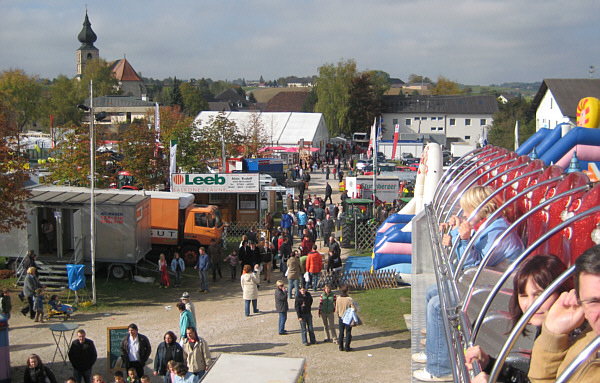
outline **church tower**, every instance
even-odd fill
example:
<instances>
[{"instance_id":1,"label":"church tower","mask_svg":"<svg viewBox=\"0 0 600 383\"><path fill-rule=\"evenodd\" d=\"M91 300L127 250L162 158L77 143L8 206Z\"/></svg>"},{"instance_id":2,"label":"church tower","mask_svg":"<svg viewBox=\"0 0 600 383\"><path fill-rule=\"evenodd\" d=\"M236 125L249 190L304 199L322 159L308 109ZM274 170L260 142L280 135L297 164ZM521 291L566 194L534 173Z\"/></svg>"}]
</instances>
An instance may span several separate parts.
<instances>
[{"instance_id":1,"label":"church tower","mask_svg":"<svg viewBox=\"0 0 600 383\"><path fill-rule=\"evenodd\" d=\"M81 47L77 51L77 77L82 77L84 70L86 62L99 59L99 50L92 44L97 40L97 36L92 29L86 10L85 18L82 29L78 36L78 40L82 43Z\"/></svg>"}]
</instances>

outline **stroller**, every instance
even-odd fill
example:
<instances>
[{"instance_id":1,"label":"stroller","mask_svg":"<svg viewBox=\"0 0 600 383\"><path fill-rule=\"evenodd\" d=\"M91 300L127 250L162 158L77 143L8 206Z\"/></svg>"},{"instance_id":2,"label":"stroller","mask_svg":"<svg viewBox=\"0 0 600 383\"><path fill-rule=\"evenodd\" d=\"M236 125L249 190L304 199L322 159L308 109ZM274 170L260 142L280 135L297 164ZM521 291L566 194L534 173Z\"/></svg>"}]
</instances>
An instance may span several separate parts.
<instances>
[{"instance_id":1,"label":"stroller","mask_svg":"<svg viewBox=\"0 0 600 383\"><path fill-rule=\"evenodd\" d=\"M73 306L61 303L57 295L52 295L48 302L48 306L47 315L49 319L55 316L62 316L64 320L67 320L76 309Z\"/></svg>"}]
</instances>

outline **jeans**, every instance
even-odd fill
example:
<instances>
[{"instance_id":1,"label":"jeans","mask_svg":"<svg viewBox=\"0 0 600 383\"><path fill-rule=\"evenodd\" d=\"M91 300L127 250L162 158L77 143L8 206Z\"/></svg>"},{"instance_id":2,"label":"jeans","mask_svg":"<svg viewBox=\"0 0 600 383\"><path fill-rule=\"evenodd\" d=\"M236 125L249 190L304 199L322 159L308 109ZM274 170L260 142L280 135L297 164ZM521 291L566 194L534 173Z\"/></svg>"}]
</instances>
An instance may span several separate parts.
<instances>
[{"instance_id":1,"label":"jeans","mask_svg":"<svg viewBox=\"0 0 600 383\"><path fill-rule=\"evenodd\" d=\"M292 299L292 288L295 287L295 290L294 297L297 297L299 293L299 287L300 281L297 279L288 279L288 295L289 299Z\"/></svg>"},{"instance_id":2,"label":"jeans","mask_svg":"<svg viewBox=\"0 0 600 383\"><path fill-rule=\"evenodd\" d=\"M252 299L254 300L244 300L245 304L245 315L248 316L250 315L250 302L252 302L253 310L254 314L258 312L257 305L257 299Z\"/></svg>"},{"instance_id":3,"label":"jeans","mask_svg":"<svg viewBox=\"0 0 600 383\"><path fill-rule=\"evenodd\" d=\"M205 375L206 371L207 370L202 370L200 371L192 373L199 378L200 381L204 375Z\"/></svg>"},{"instance_id":4,"label":"jeans","mask_svg":"<svg viewBox=\"0 0 600 383\"><path fill-rule=\"evenodd\" d=\"M323 323L326 339L333 339L337 338L336 330L335 329L334 314L333 312L331 313L321 313L321 316ZM331 333L332 336L330 336L330 331Z\"/></svg>"},{"instance_id":5,"label":"jeans","mask_svg":"<svg viewBox=\"0 0 600 383\"><path fill-rule=\"evenodd\" d=\"M284 260L281 254L280 255L280 269L284 277L287 270L287 264Z\"/></svg>"},{"instance_id":6,"label":"jeans","mask_svg":"<svg viewBox=\"0 0 600 383\"><path fill-rule=\"evenodd\" d=\"M338 345L340 350L343 350L348 351L350 348L350 344L352 339L352 335L351 333L352 327L349 325L344 324L342 318L339 318L339 326ZM345 342L344 344L344 333L346 333Z\"/></svg>"},{"instance_id":7,"label":"jeans","mask_svg":"<svg viewBox=\"0 0 600 383\"><path fill-rule=\"evenodd\" d=\"M237 266L231 266L230 264L231 272L231 276L232 280L236 279L236 276Z\"/></svg>"},{"instance_id":8,"label":"jeans","mask_svg":"<svg viewBox=\"0 0 600 383\"><path fill-rule=\"evenodd\" d=\"M200 290L209 292L208 283L208 270L200 270L199 272L200 286Z\"/></svg>"},{"instance_id":9,"label":"jeans","mask_svg":"<svg viewBox=\"0 0 600 383\"><path fill-rule=\"evenodd\" d=\"M303 344L308 344L307 335L307 331L308 333L311 345L316 343L315 335L313 328L312 318L312 314L301 314L300 317L302 320L300 321L301 329L302 340Z\"/></svg>"},{"instance_id":10,"label":"jeans","mask_svg":"<svg viewBox=\"0 0 600 383\"><path fill-rule=\"evenodd\" d=\"M215 282L217 273L218 271L219 278L222 278L221 268L221 264L220 262L216 262L212 264L212 272L213 282Z\"/></svg>"},{"instance_id":11,"label":"jeans","mask_svg":"<svg viewBox=\"0 0 600 383\"><path fill-rule=\"evenodd\" d=\"M180 286L181 284L181 271L179 270L177 271L175 271L175 284L176 286Z\"/></svg>"},{"instance_id":12,"label":"jeans","mask_svg":"<svg viewBox=\"0 0 600 383\"><path fill-rule=\"evenodd\" d=\"M319 280L319 273L309 273L310 277L310 284L312 284L313 290L314 291L316 291Z\"/></svg>"},{"instance_id":13,"label":"jeans","mask_svg":"<svg viewBox=\"0 0 600 383\"><path fill-rule=\"evenodd\" d=\"M81 383L82 379L86 383L90 383L92 382L91 377L91 369L89 369L85 371L79 371L74 369L73 372L73 376L75 379L76 383Z\"/></svg>"},{"instance_id":14,"label":"jeans","mask_svg":"<svg viewBox=\"0 0 600 383\"><path fill-rule=\"evenodd\" d=\"M426 314L426 319L427 339L426 344L427 364L426 368L428 372L437 377L448 375L452 373L451 369L448 345L446 339L441 307L437 285L431 285L426 292L427 303Z\"/></svg>"},{"instance_id":15,"label":"jeans","mask_svg":"<svg viewBox=\"0 0 600 383\"><path fill-rule=\"evenodd\" d=\"M285 332L285 324L287 320L287 312L279 312L279 329L278 327L279 334L284 334Z\"/></svg>"}]
</instances>

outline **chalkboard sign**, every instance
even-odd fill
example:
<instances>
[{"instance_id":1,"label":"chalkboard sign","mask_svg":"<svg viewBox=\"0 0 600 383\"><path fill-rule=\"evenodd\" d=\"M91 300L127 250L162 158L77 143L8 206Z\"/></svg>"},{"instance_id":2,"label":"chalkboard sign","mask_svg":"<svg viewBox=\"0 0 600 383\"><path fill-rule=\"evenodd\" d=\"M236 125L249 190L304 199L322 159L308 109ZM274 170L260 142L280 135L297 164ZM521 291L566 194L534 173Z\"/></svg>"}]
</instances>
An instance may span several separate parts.
<instances>
[{"instance_id":1,"label":"chalkboard sign","mask_svg":"<svg viewBox=\"0 0 600 383\"><path fill-rule=\"evenodd\" d=\"M120 361L121 353L120 349L122 341L125 336L129 336L128 330L128 326L120 326L118 327L107 327L107 365L108 377L112 376L113 371L121 369ZM119 364L116 363L119 361Z\"/></svg>"}]
</instances>

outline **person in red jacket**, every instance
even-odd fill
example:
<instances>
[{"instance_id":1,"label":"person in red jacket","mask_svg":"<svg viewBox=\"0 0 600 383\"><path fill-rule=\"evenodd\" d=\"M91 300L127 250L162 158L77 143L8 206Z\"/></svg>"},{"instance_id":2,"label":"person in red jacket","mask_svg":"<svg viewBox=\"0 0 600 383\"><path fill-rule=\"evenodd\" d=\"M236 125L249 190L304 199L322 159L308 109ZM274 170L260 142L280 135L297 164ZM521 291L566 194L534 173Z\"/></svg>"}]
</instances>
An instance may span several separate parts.
<instances>
[{"instance_id":1,"label":"person in red jacket","mask_svg":"<svg viewBox=\"0 0 600 383\"><path fill-rule=\"evenodd\" d=\"M318 283L319 278L319 274L323 267L323 258L321 254L317 250L317 246L313 244L312 250L308 255L306 262L306 271L309 272L310 278L309 286L311 283L313 287L313 291L316 291Z\"/></svg>"}]
</instances>

